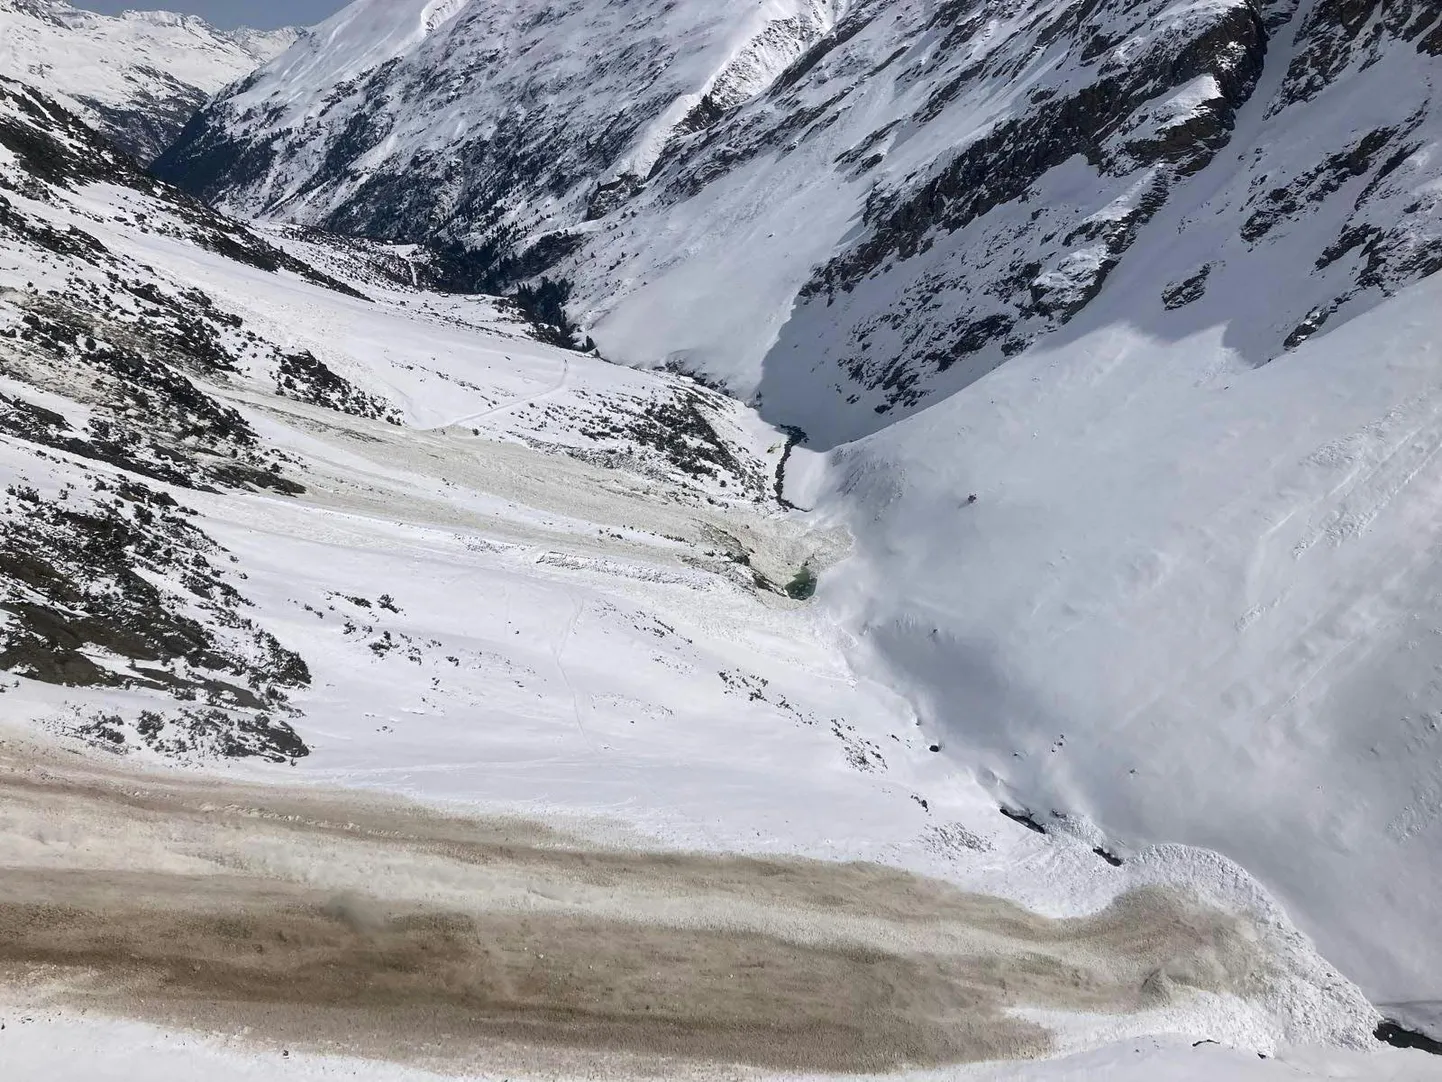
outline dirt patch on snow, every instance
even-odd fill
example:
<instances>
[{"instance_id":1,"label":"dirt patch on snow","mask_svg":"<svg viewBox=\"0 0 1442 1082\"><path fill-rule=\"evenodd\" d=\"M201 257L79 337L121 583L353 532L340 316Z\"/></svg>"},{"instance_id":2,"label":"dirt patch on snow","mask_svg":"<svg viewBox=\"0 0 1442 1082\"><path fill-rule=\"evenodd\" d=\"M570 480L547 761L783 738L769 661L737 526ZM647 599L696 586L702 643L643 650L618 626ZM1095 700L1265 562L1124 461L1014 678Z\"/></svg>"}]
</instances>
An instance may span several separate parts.
<instances>
[{"instance_id":1,"label":"dirt patch on snow","mask_svg":"<svg viewBox=\"0 0 1442 1082\"><path fill-rule=\"evenodd\" d=\"M1123 1012L1158 1005L1191 989L1257 992L1266 974L1249 927L1235 919L1157 890L1133 893L1091 918L1052 920L933 881L876 866L611 850L532 822L456 818L369 795L279 790L182 775L148 775L8 744L0 749L0 973L23 996L278 1043L457 1068L672 1077L721 1068L854 1072L1041 1054L1050 1046L1046 1031L1009 1013L1015 1006Z\"/></svg>"}]
</instances>

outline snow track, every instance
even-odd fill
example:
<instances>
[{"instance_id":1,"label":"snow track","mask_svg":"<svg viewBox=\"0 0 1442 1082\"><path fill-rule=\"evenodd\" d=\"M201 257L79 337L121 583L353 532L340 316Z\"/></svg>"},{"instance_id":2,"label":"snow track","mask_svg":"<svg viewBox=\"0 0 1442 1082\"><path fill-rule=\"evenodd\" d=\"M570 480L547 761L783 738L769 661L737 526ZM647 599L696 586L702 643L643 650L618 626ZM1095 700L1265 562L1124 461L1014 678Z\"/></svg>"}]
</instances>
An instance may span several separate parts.
<instances>
[{"instance_id":1,"label":"snow track","mask_svg":"<svg viewBox=\"0 0 1442 1082\"><path fill-rule=\"evenodd\" d=\"M576 725L580 738L593 754L597 749L588 733L583 717L582 699L568 673L566 668L565 653L585 609L585 602L577 597L572 597L573 608L563 632L554 640L553 649L557 670L571 698Z\"/></svg>"},{"instance_id":2,"label":"snow track","mask_svg":"<svg viewBox=\"0 0 1442 1082\"><path fill-rule=\"evenodd\" d=\"M500 413L506 412L555 397L568 387L570 376L570 356L563 356L561 373L553 386L546 390L533 394L520 396L472 414L468 414L436 427L442 429L475 423Z\"/></svg>"},{"instance_id":3,"label":"snow track","mask_svg":"<svg viewBox=\"0 0 1442 1082\"><path fill-rule=\"evenodd\" d=\"M265 1042L491 1070L587 1068L615 1078L641 1071L682 1079L707 1063L808 1071L882 1069L1035 1054L1050 1046L1044 1028L1009 1013L1017 1007L1128 1012L1165 1003L1178 989L1241 992L1266 980L1255 933L1239 920L1157 889L1133 893L1093 917L1055 921L933 881L875 867L627 851L523 821L454 818L376 797L208 782L143 773L26 750L11 742L0 756L0 852L8 869L0 885L0 971L56 1003L210 1029L247 1027Z\"/></svg>"}]
</instances>

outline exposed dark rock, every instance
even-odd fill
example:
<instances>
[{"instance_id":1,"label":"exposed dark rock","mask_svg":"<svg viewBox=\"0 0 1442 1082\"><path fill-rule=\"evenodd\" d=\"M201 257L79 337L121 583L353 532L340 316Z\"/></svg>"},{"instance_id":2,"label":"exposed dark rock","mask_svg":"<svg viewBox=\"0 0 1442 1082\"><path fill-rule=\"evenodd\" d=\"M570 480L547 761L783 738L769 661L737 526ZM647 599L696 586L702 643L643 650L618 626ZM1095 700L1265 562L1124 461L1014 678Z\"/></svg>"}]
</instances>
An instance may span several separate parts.
<instances>
[{"instance_id":1,"label":"exposed dark rock","mask_svg":"<svg viewBox=\"0 0 1442 1082\"><path fill-rule=\"evenodd\" d=\"M598 183L586 206L585 221L594 221L605 217L622 206L633 197L643 184L642 180L630 174L626 174L612 180Z\"/></svg>"},{"instance_id":2,"label":"exposed dark rock","mask_svg":"<svg viewBox=\"0 0 1442 1082\"><path fill-rule=\"evenodd\" d=\"M355 416L384 421L394 425L401 425L401 416L394 406L378 397L362 391L330 369L309 351L283 356L280 361L276 383L277 394Z\"/></svg>"},{"instance_id":3,"label":"exposed dark rock","mask_svg":"<svg viewBox=\"0 0 1442 1082\"><path fill-rule=\"evenodd\" d=\"M23 116L23 122L0 119L0 144L16 156L20 168L32 179L61 188L72 188L80 184L104 181L131 188L167 202L169 210L183 222L187 239L220 255L274 273L285 269L322 286L363 299L357 291L276 248L234 220L227 218L185 193L161 184L72 114L31 89L0 77L0 100ZM100 245L94 238L71 237L68 244ZM9 218L16 218L13 208L6 204Z\"/></svg>"},{"instance_id":4,"label":"exposed dark rock","mask_svg":"<svg viewBox=\"0 0 1442 1082\"><path fill-rule=\"evenodd\" d=\"M243 143L229 137L223 124L203 109L191 117L170 146L151 162L150 169L158 177L178 184L186 190L206 200L215 200L227 185L253 182L265 176L275 162L276 152L269 143Z\"/></svg>"},{"instance_id":5,"label":"exposed dark rock","mask_svg":"<svg viewBox=\"0 0 1442 1082\"><path fill-rule=\"evenodd\" d=\"M0 405L0 430L85 458L107 462L148 478L186 487L245 485L294 492L304 489L280 476L278 463L261 448L253 430L239 413L202 391L185 371L212 376L223 374L232 364L208 326L181 307L173 320L160 317L169 310L158 306L154 317L138 323L99 322L76 302L48 298L35 301L9 339L0 332L0 371L43 387L61 375L56 389L66 390L79 380L93 409L85 433L75 431L63 417L7 397Z\"/></svg>"},{"instance_id":6,"label":"exposed dark rock","mask_svg":"<svg viewBox=\"0 0 1442 1082\"><path fill-rule=\"evenodd\" d=\"M880 267L889 258L907 259L918 252L929 233L958 230L1001 204L1018 200L1042 174L1079 154L1101 170L1123 167L1103 145L1131 114L1166 84L1146 68L1107 76L1067 97L1050 100L1022 118L1005 123L976 139L916 192L876 198L866 209L871 235L847 255L832 261L813 279L802 295L844 288ZM1255 85L1265 53L1265 33L1249 9L1236 8L1171 61L1168 77L1174 86L1206 71L1218 76L1228 111L1245 102ZM1197 168L1215 152L1214 140L1204 139L1191 150ZM1231 130L1231 115L1217 119L1223 130ZM1169 142L1168 153L1178 152Z\"/></svg>"},{"instance_id":7,"label":"exposed dark rock","mask_svg":"<svg viewBox=\"0 0 1442 1082\"><path fill-rule=\"evenodd\" d=\"M74 724L60 724L61 731L119 753L142 747L167 757L244 759L258 758L277 763L307 758L311 751L289 723L264 713L253 713L209 707L186 707L162 711L144 710L131 720L119 714L100 714Z\"/></svg>"},{"instance_id":8,"label":"exposed dark rock","mask_svg":"<svg viewBox=\"0 0 1442 1082\"><path fill-rule=\"evenodd\" d=\"M1309 312L1305 319L1294 328L1287 336L1284 341L1284 348L1290 351L1296 348L1321 329L1331 314L1331 307L1318 307Z\"/></svg>"},{"instance_id":9,"label":"exposed dark rock","mask_svg":"<svg viewBox=\"0 0 1442 1082\"><path fill-rule=\"evenodd\" d=\"M705 396L711 392L699 390L680 390L676 394L649 402L623 422L623 430L628 438L660 454L677 469L691 477L718 479L725 475L747 477L755 473L754 466L740 462L730 443L720 436L707 414Z\"/></svg>"},{"instance_id":10,"label":"exposed dark rock","mask_svg":"<svg viewBox=\"0 0 1442 1082\"><path fill-rule=\"evenodd\" d=\"M778 76L771 90L772 95L782 93L794 87L809 73L828 56L863 31L874 17L864 10L850 13L829 33L813 45Z\"/></svg>"},{"instance_id":11,"label":"exposed dark rock","mask_svg":"<svg viewBox=\"0 0 1442 1082\"><path fill-rule=\"evenodd\" d=\"M1045 835L1049 832L1030 812L1023 810L1014 810L1003 806L998 809L1005 817L1026 827L1033 832Z\"/></svg>"},{"instance_id":12,"label":"exposed dark rock","mask_svg":"<svg viewBox=\"0 0 1442 1082\"><path fill-rule=\"evenodd\" d=\"M1442 1055L1442 1042L1419 1031L1409 1029L1391 1020L1385 1020L1377 1026L1374 1034L1377 1040L1392 1046L1407 1049L1414 1049L1436 1055Z\"/></svg>"},{"instance_id":13,"label":"exposed dark rock","mask_svg":"<svg viewBox=\"0 0 1442 1082\"><path fill-rule=\"evenodd\" d=\"M1333 82L1350 66L1376 62L1389 37L1417 41L1418 50L1438 55L1431 35L1437 33L1440 14L1433 0L1318 0L1296 33L1303 46L1291 61L1273 111L1313 98Z\"/></svg>"},{"instance_id":14,"label":"exposed dark rock","mask_svg":"<svg viewBox=\"0 0 1442 1082\"><path fill-rule=\"evenodd\" d=\"M1167 285L1162 294L1164 306L1169 310L1179 309L1198 300L1205 295L1206 284L1213 268L1212 263L1206 263L1196 273L1180 282Z\"/></svg>"},{"instance_id":15,"label":"exposed dark rock","mask_svg":"<svg viewBox=\"0 0 1442 1082\"><path fill-rule=\"evenodd\" d=\"M1285 186L1273 188L1258 200L1258 207L1242 226L1242 238L1253 243L1265 236L1277 222L1294 219L1307 203L1319 204L1349 181L1364 175L1376 165L1382 152L1398 134L1397 130L1384 128L1372 131L1344 151L1332 155Z\"/></svg>"},{"instance_id":16,"label":"exposed dark rock","mask_svg":"<svg viewBox=\"0 0 1442 1082\"><path fill-rule=\"evenodd\" d=\"M195 88L169 79L171 93L164 97L154 94L139 96L123 109L89 98L81 99L84 105L103 121L107 136L120 150L141 163L151 162L177 138L187 122L205 103L207 96Z\"/></svg>"},{"instance_id":17,"label":"exposed dark rock","mask_svg":"<svg viewBox=\"0 0 1442 1082\"><path fill-rule=\"evenodd\" d=\"M278 726L260 715L288 709L288 691L310 683L306 662L243 614L247 603L212 560L223 552L188 520L191 514L167 494L130 479L112 485L96 479L92 499L48 500L33 489L11 487L0 523L0 610L8 617L0 631L0 669L43 682L74 687L120 687L153 690L175 699L196 701L227 713L250 713L253 727L273 732L291 755L298 742L287 726Z\"/></svg>"}]
</instances>

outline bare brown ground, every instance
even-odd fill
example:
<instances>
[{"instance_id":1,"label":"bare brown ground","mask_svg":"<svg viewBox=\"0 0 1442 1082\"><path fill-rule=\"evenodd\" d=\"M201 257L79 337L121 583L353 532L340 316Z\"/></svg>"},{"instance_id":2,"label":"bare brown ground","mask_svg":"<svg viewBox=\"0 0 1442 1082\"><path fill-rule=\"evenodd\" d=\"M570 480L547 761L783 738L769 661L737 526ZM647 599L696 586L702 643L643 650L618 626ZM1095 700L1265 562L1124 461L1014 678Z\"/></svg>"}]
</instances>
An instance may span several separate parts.
<instances>
[{"instance_id":1,"label":"bare brown ground","mask_svg":"<svg viewBox=\"0 0 1442 1082\"><path fill-rule=\"evenodd\" d=\"M609 850L530 822L456 818L370 795L291 791L125 769L13 744L0 745L0 978L22 993L158 1021L235 1033L249 1030L272 1042L441 1065L556 1071L583 1061L593 1073L681 1075L711 1065L831 1072L873 1071L1044 1053L1046 1031L1006 1013L1019 1006L1121 1013L1159 1004L1190 989L1257 991L1264 971L1249 929L1235 919L1158 890L1134 892L1091 918L1050 921L1006 902L879 866Z\"/></svg>"}]
</instances>

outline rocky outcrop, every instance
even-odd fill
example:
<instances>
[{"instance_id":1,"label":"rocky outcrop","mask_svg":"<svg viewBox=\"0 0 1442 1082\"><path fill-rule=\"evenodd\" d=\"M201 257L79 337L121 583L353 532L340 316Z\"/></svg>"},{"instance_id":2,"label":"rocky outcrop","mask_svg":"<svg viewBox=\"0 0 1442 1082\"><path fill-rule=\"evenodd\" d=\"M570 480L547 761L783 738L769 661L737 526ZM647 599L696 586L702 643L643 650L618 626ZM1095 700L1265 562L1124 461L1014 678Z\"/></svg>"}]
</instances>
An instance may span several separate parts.
<instances>
[{"instance_id":1,"label":"rocky outcrop","mask_svg":"<svg viewBox=\"0 0 1442 1082\"><path fill-rule=\"evenodd\" d=\"M79 718L69 730L117 751L133 745L169 755L247 757L286 761L309 753L292 726L291 695L311 681L306 661L255 622L228 553L202 530L197 514L171 493L257 490L292 497L305 489L286 473L292 459L266 444L246 417L216 391L266 355L291 395L326 406L390 418L393 411L373 395L363 394L314 360L286 356L199 287L178 283L103 240L105 219L86 202L99 186L156 243L191 246L202 260L243 265L247 273L291 274L358 300L360 294L145 172L72 113L40 93L0 77L0 249L37 280L0 292L0 379L0 442L28 449L35 462L64 463L68 482L57 491L26 483L10 484L0 502L0 670L53 686L148 693L159 705L127 723L110 716Z\"/></svg>"},{"instance_id":2,"label":"rocky outcrop","mask_svg":"<svg viewBox=\"0 0 1442 1082\"><path fill-rule=\"evenodd\" d=\"M280 63L234 89L198 116L154 167L160 175L234 211L278 216L388 240L470 240L491 235L534 237L617 209L617 193L634 190L670 143L706 126L754 95L829 28L837 0L791 0L778 18L763 12L732 21L697 5L633 5L600 9L578 2L515 11L462 3L450 18L393 47L393 54L350 63L350 50L366 51L354 38L379 22L398 27L414 14L415 2L381 6L378 1L343 11L316 38L342 43L328 54L321 45L292 63ZM273 95L278 84L304 79L312 101L284 104ZM438 109L450 116L447 138L433 138ZM560 37L574 37L557 56ZM582 47L588 62L574 63Z\"/></svg>"}]
</instances>

